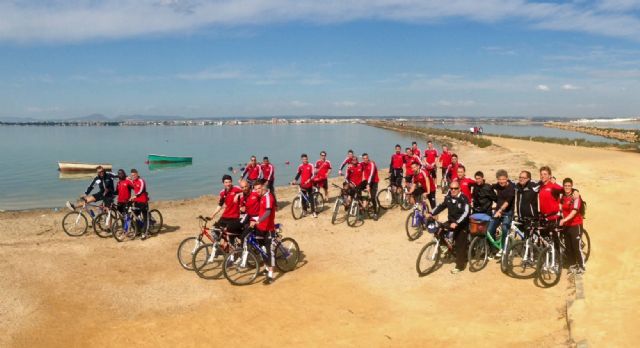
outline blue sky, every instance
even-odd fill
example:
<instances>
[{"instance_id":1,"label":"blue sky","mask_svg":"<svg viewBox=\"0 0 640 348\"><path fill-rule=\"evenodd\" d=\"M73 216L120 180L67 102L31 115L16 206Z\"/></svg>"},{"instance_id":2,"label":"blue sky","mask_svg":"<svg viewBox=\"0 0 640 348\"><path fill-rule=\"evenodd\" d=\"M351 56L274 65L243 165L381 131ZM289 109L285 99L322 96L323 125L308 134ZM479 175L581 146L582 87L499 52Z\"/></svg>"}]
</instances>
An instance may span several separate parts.
<instances>
[{"instance_id":1,"label":"blue sky","mask_svg":"<svg viewBox=\"0 0 640 348\"><path fill-rule=\"evenodd\" d=\"M185 116L342 115L593 116L639 116L640 103L640 0L615 0L552 2L516 0L455 1L377 0L364 1L252 0L224 1L170 0L104 1L12 1L0 3L0 117L66 118L99 112L111 117L126 114L181 115Z\"/></svg>"}]
</instances>

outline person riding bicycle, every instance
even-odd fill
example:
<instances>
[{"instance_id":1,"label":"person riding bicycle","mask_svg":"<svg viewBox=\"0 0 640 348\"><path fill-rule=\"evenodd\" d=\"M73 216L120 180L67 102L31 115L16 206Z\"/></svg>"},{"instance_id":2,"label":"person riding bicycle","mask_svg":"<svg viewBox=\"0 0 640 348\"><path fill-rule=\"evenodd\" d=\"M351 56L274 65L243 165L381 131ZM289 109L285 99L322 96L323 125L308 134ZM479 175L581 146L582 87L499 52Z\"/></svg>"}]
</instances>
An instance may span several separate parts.
<instances>
[{"instance_id":1,"label":"person riding bicycle","mask_svg":"<svg viewBox=\"0 0 640 348\"><path fill-rule=\"evenodd\" d=\"M222 209L223 212L220 218L214 225L215 227L223 229L225 228L229 236L229 242L234 243L242 232L242 226L240 222L240 200L242 193L242 188L233 185L233 178L229 175L223 175L222 180L224 188L220 191L218 205L210 218L213 220Z\"/></svg>"},{"instance_id":2,"label":"person riding bicycle","mask_svg":"<svg viewBox=\"0 0 640 348\"><path fill-rule=\"evenodd\" d=\"M411 204L415 205L416 203L420 203L425 202L430 191L430 186L428 182L428 177L429 175L426 170L421 167L420 163L414 162L412 165L412 170L414 174L412 180L412 184L409 190Z\"/></svg>"},{"instance_id":3,"label":"person riding bicycle","mask_svg":"<svg viewBox=\"0 0 640 348\"><path fill-rule=\"evenodd\" d=\"M265 260L265 264L267 269L267 275L264 282L265 286L272 283L276 280L273 275L273 271L275 266L275 258L274 241L276 237L275 226L275 218L276 210L273 197L262 179L260 182L260 196L259 213L257 221L251 221L250 226L255 228L256 232L256 239L260 245L264 246L267 250L268 260Z\"/></svg>"},{"instance_id":4,"label":"person riding bicycle","mask_svg":"<svg viewBox=\"0 0 640 348\"><path fill-rule=\"evenodd\" d=\"M148 207L149 197L145 180L140 177L137 169L130 169L131 178L130 179L132 183L133 187L133 195L130 197L129 201L133 202L133 206L139 209L143 221L143 225L146 226L147 224ZM144 240L147 238L146 229L145 227L141 236L141 239Z\"/></svg>"},{"instance_id":5,"label":"person riding bicycle","mask_svg":"<svg viewBox=\"0 0 640 348\"><path fill-rule=\"evenodd\" d=\"M445 178L447 170L447 169L451 163L452 155L452 154L448 149L447 145L443 145L442 148L442 152L440 156L438 161L440 164L442 178Z\"/></svg>"},{"instance_id":6,"label":"person riding bicycle","mask_svg":"<svg viewBox=\"0 0 640 348\"><path fill-rule=\"evenodd\" d=\"M332 168L331 162L326 158L327 156L326 151L320 151L320 159L316 161L315 166L316 175L314 180L317 187L320 187L324 189L324 196L325 200L328 199L328 178L330 175Z\"/></svg>"},{"instance_id":7,"label":"person riding bicycle","mask_svg":"<svg viewBox=\"0 0 640 348\"><path fill-rule=\"evenodd\" d=\"M405 155L402 152L402 148L398 143L395 147L395 153L391 157L389 168L389 176L391 185L395 186L397 194L403 193L402 192L403 168Z\"/></svg>"},{"instance_id":8,"label":"person riding bicycle","mask_svg":"<svg viewBox=\"0 0 640 348\"><path fill-rule=\"evenodd\" d=\"M514 212L515 186L508 178L507 170L501 169L496 172L497 184L492 185L492 187L496 192L497 199L496 204L496 211L492 214L492 218L488 227L488 231L496 241L497 228L500 223L502 227L501 241L501 245L505 245L507 235L510 228ZM496 258L502 257L502 249L496 254Z\"/></svg>"},{"instance_id":9,"label":"person riding bicycle","mask_svg":"<svg viewBox=\"0 0 640 348\"><path fill-rule=\"evenodd\" d=\"M131 192L134 187L132 181L127 177L126 172L122 169L118 169L118 176L119 180L116 187L117 201L117 209L121 214L125 214L128 203L131 196Z\"/></svg>"},{"instance_id":10,"label":"person riding bicycle","mask_svg":"<svg viewBox=\"0 0 640 348\"><path fill-rule=\"evenodd\" d=\"M448 212L447 224L454 233L456 261L456 267L450 273L456 274L464 270L467 262L468 232L467 230L470 212L470 205L465 195L461 194L459 182L453 181L449 187L449 192L445 197L443 201L427 216L431 217L436 216L446 208Z\"/></svg>"},{"instance_id":11,"label":"person riding bicycle","mask_svg":"<svg viewBox=\"0 0 640 348\"><path fill-rule=\"evenodd\" d=\"M571 272L577 274L583 274L585 270L584 256L581 247L583 217L581 213L583 202L578 193L573 187L573 181L570 177L563 180L563 192L560 198L560 202L562 214L562 218L558 224L564 227L563 233L565 242L565 251ZM577 193L578 197L574 197Z\"/></svg>"},{"instance_id":12,"label":"person riding bicycle","mask_svg":"<svg viewBox=\"0 0 640 348\"><path fill-rule=\"evenodd\" d=\"M106 172L102 166L96 168L97 174L93 179L82 197L73 205L69 200L65 204L67 208L73 211L78 207L82 208L87 204L99 201L103 201L104 204L108 206L112 203L115 193L113 179L118 176L110 172ZM97 193L90 195L96 185L99 188Z\"/></svg>"},{"instance_id":13,"label":"person riding bicycle","mask_svg":"<svg viewBox=\"0 0 640 348\"><path fill-rule=\"evenodd\" d=\"M241 179L246 179L251 186L257 180L262 178L263 176L262 170L261 166L257 164L257 160L256 156L251 156L249 164L245 168L242 175Z\"/></svg>"},{"instance_id":14,"label":"person riding bicycle","mask_svg":"<svg viewBox=\"0 0 640 348\"><path fill-rule=\"evenodd\" d=\"M313 165L308 162L308 158L307 154L301 154L301 163L297 170L297 174L294 180L291 184L295 185L299 179L300 183L299 184L301 190L305 193L308 198L308 203L306 199L302 199L303 215L306 215L308 206L310 205L313 217L317 218L316 208L315 205L315 201L313 198L313 181L315 177L315 170Z\"/></svg>"},{"instance_id":15,"label":"person riding bicycle","mask_svg":"<svg viewBox=\"0 0 640 348\"><path fill-rule=\"evenodd\" d=\"M363 153L361 166L363 174L363 183L360 185L369 191L370 195L370 202L373 208L374 213L373 213L372 217L375 222L378 218L377 214L378 208L376 196L378 188L379 179L377 167L375 161L370 161L369 157L367 153Z\"/></svg>"},{"instance_id":16,"label":"person riding bicycle","mask_svg":"<svg viewBox=\"0 0 640 348\"><path fill-rule=\"evenodd\" d=\"M354 158L354 151L350 149L349 149L346 157L341 164L340 168L339 169L339 175L342 176L344 168L346 167L348 168L351 163L353 158Z\"/></svg>"},{"instance_id":17,"label":"person riding bicycle","mask_svg":"<svg viewBox=\"0 0 640 348\"><path fill-rule=\"evenodd\" d=\"M263 162L260 166L262 171L263 177L266 181L266 185L273 196L277 206L277 201L276 197L274 184L275 178L275 167L270 162L268 156L263 156Z\"/></svg>"},{"instance_id":18,"label":"person riding bicycle","mask_svg":"<svg viewBox=\"0 0 640 348\"><path fill-rule=\"evenodd\" d=\"M473 187L472 195L473 201L472 208L473 214L485 214L487 219L492 215L492 208L493 204L497 199L496 193L493 189L490 184L486 183L483 172L481 171L477 171L474 176L475 178L475 184Z\"/></svg>"},{"instance_id":19,"label":"person riding bicycle","mask_svg":"<svg viewBox=\"0 0 640 348\"><path fill-rule=\"evenodd\" d=\"M424 152L423 162L428 172L432 177L432 178L436 179L436 174L437 166L436 161L439 156L437 149L435 149L431 140L430 139L427 143L428 148Z\"/></svg>"}]
</instances>

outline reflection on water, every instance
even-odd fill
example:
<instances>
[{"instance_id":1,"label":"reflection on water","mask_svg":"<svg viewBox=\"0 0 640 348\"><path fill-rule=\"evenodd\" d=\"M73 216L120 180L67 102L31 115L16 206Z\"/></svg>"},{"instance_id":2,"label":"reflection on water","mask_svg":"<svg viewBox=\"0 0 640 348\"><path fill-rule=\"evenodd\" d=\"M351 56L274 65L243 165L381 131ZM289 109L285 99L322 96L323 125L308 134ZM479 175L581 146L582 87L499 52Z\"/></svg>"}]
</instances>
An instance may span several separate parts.
<instances>
[{"instance_id":1,"label":"reflection on water","mask_svg":"<svg viewBox=\"0 0 640 348\"><path fill-rule=\"evenodd\" d=\"M187 167L192 165L192 162L177 162L173 163L167 162L150 162L147 168L151 171L167 170L181 168Z\"/></svg>"}]
</instances>

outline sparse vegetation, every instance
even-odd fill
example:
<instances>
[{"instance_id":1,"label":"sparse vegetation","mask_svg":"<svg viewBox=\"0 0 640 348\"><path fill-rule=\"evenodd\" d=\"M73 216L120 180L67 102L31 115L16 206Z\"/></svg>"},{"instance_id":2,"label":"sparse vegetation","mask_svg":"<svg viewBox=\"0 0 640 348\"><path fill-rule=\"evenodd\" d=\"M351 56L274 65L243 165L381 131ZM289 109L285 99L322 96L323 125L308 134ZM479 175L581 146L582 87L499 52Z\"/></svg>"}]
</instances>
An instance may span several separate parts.
<instances>
[{"instance_id":1,"label":"sparse vegetation","mask_svg":"<svg viewBox=\"0 0 640 348\"><path fill-rule=\"evenodd\" d=\"M468 142L482 148L483 148L493 145L490 139L483 138L482 136L474 136L463 131L451 130L432 128L412 126L399 122L379 122L373 121L366 124L380 128L402 132L414 133L429 139L433 138L437 138L440 143L444 145L451 145L450 139L461 141Z\"/></svg>"}]
</instances>

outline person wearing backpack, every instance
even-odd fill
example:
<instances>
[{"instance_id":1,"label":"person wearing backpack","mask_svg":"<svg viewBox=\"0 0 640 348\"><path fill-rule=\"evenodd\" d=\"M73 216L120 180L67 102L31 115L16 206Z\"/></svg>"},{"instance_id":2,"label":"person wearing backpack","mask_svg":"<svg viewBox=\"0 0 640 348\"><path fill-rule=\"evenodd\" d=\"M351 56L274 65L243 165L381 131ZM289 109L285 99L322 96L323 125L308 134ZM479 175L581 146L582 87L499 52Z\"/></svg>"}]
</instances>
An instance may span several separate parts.
<instances>
[{"instance_id":1,"label":"person wearing backpack","mask_svg":"<svg viewBox=\"0 0 640 348\"><path fill-rule=\"evenodd\" d=\"M585 204L582 200L577 190L573 189L573 182L571 178L565 178L563 181L563 191L560 197L560 203L562 215L559 225L564 227L565 250L567 257L570 271L575 274L583 274L585 271L584 257L582 253L581 242L583 227L583 220L585 209Z\"/></svg>"}]
</instances>

